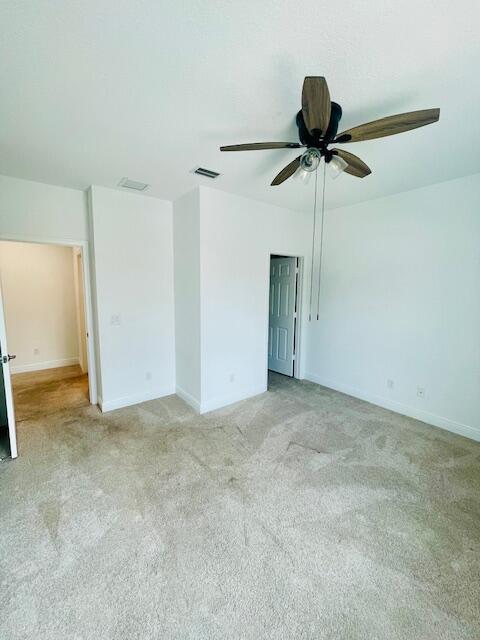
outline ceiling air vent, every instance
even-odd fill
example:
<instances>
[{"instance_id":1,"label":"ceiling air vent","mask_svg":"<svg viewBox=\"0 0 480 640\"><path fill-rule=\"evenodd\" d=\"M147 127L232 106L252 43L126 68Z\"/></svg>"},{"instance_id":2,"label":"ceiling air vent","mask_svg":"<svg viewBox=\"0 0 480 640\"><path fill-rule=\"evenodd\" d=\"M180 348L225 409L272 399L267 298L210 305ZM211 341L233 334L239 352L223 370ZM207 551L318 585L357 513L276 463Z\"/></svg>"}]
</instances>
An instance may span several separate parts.
<instances>
[{"instance_id":1,"label":"ceiling air vent","mask_svg":"<svg viewBox=\"0 0 480 640\"><path fill-rule=\"evenodd\" d=\"M198 167L193 170L193 173L212 179L214 179L218 178L220 174L217 172L200 167Z\"/></svg>"},{"instance_id":2,"label":"ceiling air vent","mask_svg":"<svg viewBox=\"0 0 480 640\"><path fill-rule=\"evenodd\" d=\"M145 191L148 187L149 185L145 183L137 181L132 180L128 178L124 178L119 182L119 186L130 189L140 191Z\"/></svg>"}]
</instances>

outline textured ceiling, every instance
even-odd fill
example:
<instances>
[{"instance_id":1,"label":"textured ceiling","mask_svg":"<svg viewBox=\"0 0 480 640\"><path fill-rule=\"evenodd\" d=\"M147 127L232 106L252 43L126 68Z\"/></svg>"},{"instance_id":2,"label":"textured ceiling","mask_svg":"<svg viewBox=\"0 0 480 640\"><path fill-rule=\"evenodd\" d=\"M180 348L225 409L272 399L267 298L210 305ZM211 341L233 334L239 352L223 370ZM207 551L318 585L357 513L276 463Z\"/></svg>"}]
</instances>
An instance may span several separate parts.
<instances>
[{"instance_id":1,"label":"textured ceiling","mask_svg":"<svg viewBox=\"0 0 480 640\"><path fill-rule=\"evenodd\" d=\"M254 0L234 1L83 0L78 2L4 0L0 5L0 173L79 189L94 184L114 187L123 176L151 183L150 195L174 199L198 183L297 209L311 208L311 184L305 187L294 181L275 188L268 186L274 175L297 154L288 150L221 154L218 150L220 144L277 140L298 140L293 118L300 106L301 87L304 75L325 75L333 98L342 105L344 114L340 129L399 112L440 106L440 123L393 137L343 146L369 163L374 173L363 180L344 175L327 184L327 205L336 207L480 171L480 84L478 80L480 48L477 30L480 8L478 0L377 0L355 2ZM219 171L223 176L214 182L192 175L189 170L199 165Z\"/></svg>"}]
</instances>

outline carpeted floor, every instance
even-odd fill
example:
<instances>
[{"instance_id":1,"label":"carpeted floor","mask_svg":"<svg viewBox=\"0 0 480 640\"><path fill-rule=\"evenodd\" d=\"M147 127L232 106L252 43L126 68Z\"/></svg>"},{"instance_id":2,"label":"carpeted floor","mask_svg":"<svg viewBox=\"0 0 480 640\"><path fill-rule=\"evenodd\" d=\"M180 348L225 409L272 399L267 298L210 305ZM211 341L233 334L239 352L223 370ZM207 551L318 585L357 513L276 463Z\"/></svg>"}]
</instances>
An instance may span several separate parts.
<instances>
[{"instance_id":1,"label":"carpeted floor","mask_svg":"<svg viewBox=\"0 0 480 640\"><path fill-rule=\"evenodd\" d=\"M16 422L54 412L63 409L89 405L88 374L83 374L79 365L69 366L31 372L12 374L12 388L14 399Z\"/></svg>"},{"instance_id":2,"label":"carpeted floor","mask_svg":"<svg viewBox=\"0 0 480 640\"><path fill-rule=\"evenodd\" d=\"M273 375L268 393L200 417L175 396L102 415L91 405L19 423L19 460L0 463L1 585L0 637L6 639L71 640L287 640L472 640L480 637L480 445L313 384Z\"/></svg>"}]
</instances>

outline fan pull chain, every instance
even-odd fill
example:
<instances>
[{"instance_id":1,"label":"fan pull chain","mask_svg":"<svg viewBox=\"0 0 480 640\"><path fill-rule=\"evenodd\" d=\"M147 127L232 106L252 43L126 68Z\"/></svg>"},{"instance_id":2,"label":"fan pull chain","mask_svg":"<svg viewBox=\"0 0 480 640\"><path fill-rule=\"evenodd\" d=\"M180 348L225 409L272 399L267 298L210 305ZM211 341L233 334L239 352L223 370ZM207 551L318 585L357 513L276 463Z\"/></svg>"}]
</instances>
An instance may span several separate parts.
<instances>
[{"instance_id":1,"label":"fan pull chain","mask_svg":"<svg viewBox=\"0 0 480 640\"><path fill-rule=\"evenodd\" d=\"M319 265L318 286L317 309L317 321L319 320L320 302L321 283L322 267L323 242L324 232L324 224L325 202L325 195L326 173L326 164L324 161L323 182L322 201L321 224L321 233L320 246Z\"/></svg>"},{"instance_id":2,"label":"fan pull chain","mask_svg":"<svg viewBox=\"0 0 480 640\"><path fill-rule=\"evenodd\" d=\"M309 321L311 321L312 314L313 292L314 265L315 249L316 223L316 215L317 193L317 189L318 167L315 171L315 189L314 198L313 221L312 248L311 257L311 272L310 291L309 314Z\"/></svg>"}]
</instances>

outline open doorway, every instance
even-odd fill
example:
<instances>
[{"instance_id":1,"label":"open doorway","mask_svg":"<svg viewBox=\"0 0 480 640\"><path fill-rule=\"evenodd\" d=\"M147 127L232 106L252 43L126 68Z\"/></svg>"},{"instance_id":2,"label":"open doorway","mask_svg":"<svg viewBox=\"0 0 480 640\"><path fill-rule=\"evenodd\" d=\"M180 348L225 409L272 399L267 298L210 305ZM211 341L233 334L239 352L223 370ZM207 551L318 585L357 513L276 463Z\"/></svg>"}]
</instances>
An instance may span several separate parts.
<instances>
[{"instance_id":1,"label":"open doorway","mask_svg":"<svg viewBox=\"0 0 480 640\"><path fill-rule=\"evenodd\" d=\"M95 386L89 378L91 366L91 346L89 338L87 312L90 308L88 303L85 282L86 269L83 263L83 247L41 243L1 240L0 245L0 274L3 296L2 318L5 331L4 342L8 342L8 367L7 374L13 402L16 423L65 409L81 407L96 401L96 397L92 397L92 387L96 396ZM0 404L4 409L5 405L0 396ZM5 418L3 409L0 418Z\"/></svg>"},{"instance_id":2,"label":"open doorway","mask_svg":"<svg viewBox=\"0 0 480 640\"><path fill-rule=\"evenodd\" d=\"M298 377L298 362L300 299L300 258L296 257L272 254L270 258L270 283L269 306L268 343L268 366L269 376L276 373L291 377Z\"/></svg>"}]
</instances>

